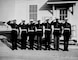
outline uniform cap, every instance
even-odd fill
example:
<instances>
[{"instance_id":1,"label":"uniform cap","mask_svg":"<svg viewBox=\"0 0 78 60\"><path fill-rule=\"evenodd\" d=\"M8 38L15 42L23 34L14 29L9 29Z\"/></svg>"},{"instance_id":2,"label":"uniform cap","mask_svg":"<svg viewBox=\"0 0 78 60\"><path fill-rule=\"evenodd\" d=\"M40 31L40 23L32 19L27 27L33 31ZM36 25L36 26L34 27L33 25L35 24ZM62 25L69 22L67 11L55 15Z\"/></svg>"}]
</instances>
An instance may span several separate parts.
<instances>
[{"instance_id":1,"label":"uniform cap","mask_svg":"<svg viewBox=\"0 0 78 60\"><path fill-rule=\"evenodd\" d=\"M56 20L59 20L57 17Z\"/></svg>"},{"instance_id":2,"label":"uniform cap","mask_svg":"<svg viewBox=\"0 0 78 60\"><path fill-rule=\"evenodd\" d=\"M25 20L22 20L22 22L25 22Z\"/></svg>"},{"instance_id":3,"label":"uniform cap","mask_svg":"<svg viewBox=\"0 0 78 60\"><path fill-rule=\"evenodd\" d=\"M15 21L16 21L16 19L12 20Z\"/></svg>"},{"instance_id":4,"label":"uniform cap","mask_svg":"<svg viewBox=\"0 0 78 60\"><path fill-rule=\"evenodd\" d=\"M49 21L49 19L46 19L46 21Z\"/></svg>"},{"instance_id":5,"label":"uniform cap","mask_svg":"<svg viewBox=\"0 0 78 60\"><path fill-rule=\"evenodd\" d=\"M33 19L30 19L30 21L33 21Z\"/></svg>"},{"instance_id":6,"label":"uniform cap","mask_svg":"<svg viewBox=\"0 0 78 60\"><path fill-rule=\"evenodd\" d=\"M68 18L65 18L65 20L68 20Z\"/></svg>"},{"instance_id":7,"label":"uniform cap","mask_svg":"<svg viewBox=\"0 0 78 60\"><path fill-rule=\"evenodd\" d=\"M39 19L38 22L40 21Z\"/></svg>"},{"instance_id":8,"label":"uniform cap","mask_svg":"<svg viewBox=\"0 0 78 60\"><path fill-rule=\"evenodd\" d=\"M12 22L16 22L16 19L15 19L13 20L12 21Z\"/></svg>"}]
</instances>

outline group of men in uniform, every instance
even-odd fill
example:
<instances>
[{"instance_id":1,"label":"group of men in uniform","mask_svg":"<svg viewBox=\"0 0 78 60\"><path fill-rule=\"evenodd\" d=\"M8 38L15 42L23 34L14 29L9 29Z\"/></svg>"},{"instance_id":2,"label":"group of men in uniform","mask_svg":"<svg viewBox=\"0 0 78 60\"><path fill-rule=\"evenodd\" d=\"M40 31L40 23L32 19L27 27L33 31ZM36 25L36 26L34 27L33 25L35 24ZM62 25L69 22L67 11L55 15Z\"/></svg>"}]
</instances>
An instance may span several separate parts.
<instances>
[{"instance_id":1,"label":"group of men in uniform","mask_svg":"<svg viewBox=\"0 0 78 60\"><path fill-rule=\"evenodd\" d=\"M12 40L11 38L12 43L12 47L13 51L15 49L17 49L17 37L19 33L21 36L21 49L26 49L27 43L27 37L29 37L28 43L29 43L30 48L28 48L33 50L34 46L34 43L35 39L34 41L35 36L37 36L37 40L36 38L37 44L37 49L40 50L42 49L43 41L42 36L43 38L43 34L45 36L44 47L45 45L45 50L48 50L46 49L50 50L51 48L51 39L52 35L51 37L52 33L54 36L54 48L55 50L59 50L59 39L61 36L62 34L64 38L64 51L68 51L68 44L71 34L71 24L67 22L67 20L66 18L64 23L60 23L59 20L60 19L54 19L57 21L54 22L53 20L50 24L49 22L49 19L47 19L46 22L41 24L40 20L37 21L37 24L32 21L30 21L30 24L25 24L25 20L21 21L23 22L18 25L16 23L16 19L15 21L14 19L12 24L10 20L7 24L9 24L12 28L11 34ZM42 33L45 32L45 34Z\"/></svg>"}]
</instances>

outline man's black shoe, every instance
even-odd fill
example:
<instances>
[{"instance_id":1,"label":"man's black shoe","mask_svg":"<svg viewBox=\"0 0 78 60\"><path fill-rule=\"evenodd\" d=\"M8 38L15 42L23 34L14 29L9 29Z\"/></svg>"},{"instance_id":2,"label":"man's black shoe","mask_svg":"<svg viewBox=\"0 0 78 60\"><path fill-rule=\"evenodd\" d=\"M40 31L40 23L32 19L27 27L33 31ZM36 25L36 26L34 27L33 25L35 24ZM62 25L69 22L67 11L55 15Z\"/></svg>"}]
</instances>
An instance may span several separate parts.
<instances>
[{"instance_id":1,"label":"man's black shoe","mask_svg":"<svg viewBox=\"0 0 78 60\"><path fill-rule=\"evenodd\" d=\"M62 50L65 51L70 51L68 50Z\"/></svg>"}]
</instances>

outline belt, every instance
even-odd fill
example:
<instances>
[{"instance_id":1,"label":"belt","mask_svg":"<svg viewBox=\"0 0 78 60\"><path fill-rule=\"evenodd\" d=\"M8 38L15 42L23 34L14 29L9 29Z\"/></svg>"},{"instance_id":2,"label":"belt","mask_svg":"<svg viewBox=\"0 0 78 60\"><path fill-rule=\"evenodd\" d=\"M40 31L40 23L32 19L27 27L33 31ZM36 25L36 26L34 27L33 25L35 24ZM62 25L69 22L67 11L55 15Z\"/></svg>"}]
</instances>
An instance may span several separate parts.
<instances>
[{"instance_id":1,"label":"belt","mask_svg":"<svg viewBox=\"0 0 78 60\"><path fill-rule=\"evenodd\" d=\"M27 31L27 29L20 29L23 31Z\"/></svg>"},{"instance_id":2,"label":"belt","mask_svg":"<svg viewBox=\"0 0 78 60\"><path fill-rule=\"evenodd\" d=\"M29 32L34 32L34 30L29 30Z\"/></svg>"},{"instance_id":3,"label":"belt","mask_svg":"<svg viewBox=\"0 0 78 60\"><path fill-rule=\"evenodd\" d=\"M58 28L54 28L54 30L61 30Z\"/></svg>"},{"instance_id":4,"label":"belt","mask_svg":"<svg viewBox=\"0 0 78 60\"><path fill-rule=\"evenodd\" d=\"M37 29L37 31L42 31L42 29Z\"/></svg>"},{"instance_id":5,"label":"belt","mask_svg":"<svg viewBox=\"0 0 78 60\"><path fill-rule=\"evenodd\" d=\"M52 29L44 29L50 31Z\"/></svg>"},{"instance_id":6,"label":"belt","mask_svg":"<svg viewBox=\"0 0 78 60\"><path fill-rule=\"evenodd\" d=\"M11 30L16 30L17 32L17 29L13 29Z\"/></svg>"},{"instance_id":7,"label":"belt","mask_svg":"<svg viewBox=\"0 0 78 60\"><path fill-rule=\"evenodd\" d=\"M64 30L71 30L68 28L64 28Z\"/></svg>"}]
</instances>

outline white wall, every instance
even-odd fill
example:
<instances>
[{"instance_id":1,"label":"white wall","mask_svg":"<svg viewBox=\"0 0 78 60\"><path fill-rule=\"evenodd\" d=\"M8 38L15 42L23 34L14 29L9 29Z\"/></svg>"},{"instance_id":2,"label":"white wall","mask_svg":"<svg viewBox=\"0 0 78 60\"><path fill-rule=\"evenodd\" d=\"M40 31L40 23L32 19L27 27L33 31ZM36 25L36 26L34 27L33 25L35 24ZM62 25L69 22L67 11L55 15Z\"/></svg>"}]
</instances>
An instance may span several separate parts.
<instances>
[{"instance_id":1,"label":"white wall","mask_svg":"<svg viewBox=\"0 0 78 60\"><path fill-rule=\"evenodd\" d=\"M76 25L76 29L75 27L76 31L76 34L75 32L77 41L78 43L78 1L77 3L74 7L74 14L73 15L69 13L69 21L72 25Z\"/></svg>"},{"instance_id":2,"label":"white wall","mask_svg":"<svg viewBox=\"0 0 78 60\"><path fill-rule=\"evenodd\" d=\"M25 0L16 0L15 3L15 18L17 19L18 23L21 22L22 18L23 19L27 20L27 15L28 11L27 7L28 8L27 4Z\"/></svg>"},{"instance_id":3,"label":"white wall","mask_svg":"<svg viewBox=\"0 0 78 60\"><path fill-rule=\"evenodd\" d=\"M43 17L52 16L47 10L41 10L43 11L39 10L42 6L42 5L46 4L44 3L48 1L46 0L0 0L0 20L3 21L1 20L6 21L14 19L17 19L17 23L21 22L22 19L25 19L27 23L28 21L29 23L29 5L38 5L38 19L42 20Z\"/></svg>"},{"instance_id":4,"label":"white wall","mask_svg":"<svg viewBox=\"0 0 78 60\"><path fill-rule=\"evenodd\" d=\"M25 19L27 23L28 21L29 23L29 5L38 5L38 15L38 19L43 20L41 19L45 16L53 16L46 10L43 11L39 10L40 9L42 5L44 5L45 2L47 2L47 0L16 0L15 3L15 16L18 22L18 23L23 19Z\"/></svg>"},{"instance_id":5,"label":"white wall","mask_svg":"<svg viewBox=\"0 0 78 60\"><path fill-rule=\"evenodd\" d=\"M28 21L29 23L29 5L38 5L38 19L42 19L43 16L51 16L49 12L47 11L39 11L40 7L48 0L0 0L0 20L3 21L9 21L7 20L17 19L17 23L21 22L22 19L25 19L27 23ZM46 13L47 13L47 14L46 15Z\"/></svg>"},{"instance_id":6,"label":"white wall","mask_svg":"<svg viewBox=\"0 0 78 60\"><path fill-rule=\"evenodd\" d=\"M45 3L46 2L48 1L46 0L0 0L0 20L3 21L1 20L5 21L9 20L14 19L16 18L18 21L19 22L22 20L20 19L25 19L28 23L29 19L29 5L34 5L35 4L36 5L37 3L38 7L38 19L41 19L42 21L42 18L47 16L51 17L53 15L51 13L46 10L39 10ZM74 8L74 15L71 15L71 13L69 13L69 19L72 24L76 24L77 26L78 19L77 21L78 17L78 2ZM55 12L55 14L56 14L56 13Z\"/></svg>"},{"instance_id":7,"label":"white wall","mask_svg":"<svg viewBox=\"0 0 78 60\"><path fill-rule=\"evenodd\" d=\"M0 21L5 21L9 20L14 19L15 13L15 0L0 0Z\"/></svg>"}]
</instances>

